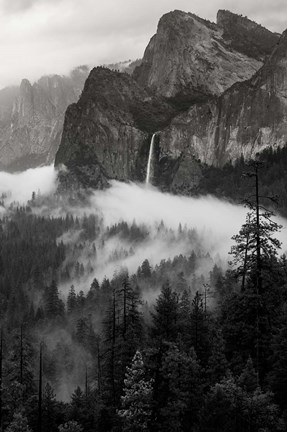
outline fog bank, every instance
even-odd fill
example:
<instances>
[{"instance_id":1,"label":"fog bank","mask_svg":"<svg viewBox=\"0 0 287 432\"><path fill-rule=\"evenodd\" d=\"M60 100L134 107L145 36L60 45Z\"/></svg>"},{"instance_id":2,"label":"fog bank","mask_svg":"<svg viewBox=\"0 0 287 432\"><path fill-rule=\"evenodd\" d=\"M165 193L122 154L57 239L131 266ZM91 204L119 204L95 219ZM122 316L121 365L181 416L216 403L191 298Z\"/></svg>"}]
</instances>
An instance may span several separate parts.
<instances>
[{"instance_id":1,"label":"fog bank","mask_svg":"<svg viewBox=\"0 0 287 432\"><path fill-rule=\"evenodd\" d=\"M0 171L0 196L3 194L8 194L6 201L5 199L6 204L10 204L12 202L18 202L21 204L25 204L32 196L33 191L37 194L39 192L43 195L47 195L56 191L56 182L57 174L52 164L51 166L46 166L27 170L19 173L9 173Z\"/></svg>"},{"instance_id":2,"label":"fog bank","mask_svg":"<svg viewBox=\"0 0 287 432\"><path fill-rule=\"evenodd\" d=\"M227 254L231 244L231 236L238 232L245 220L246 210L243 206L235 205L220 200L214 197L208 196L197 198L181 196L177 196L167 193L163 193L155 188L139 184L128 183L129 184L112 181L111 188L106 191L96 191L91 201L92 207L101 211L105 224L110 225L116 223L121 220L131 223L135 221L139 224L146 224L152 226L163 221L166 227L177 230L180 224L184 227L196 229L201 237L203 249L213 252L218 252Z\"/></svg>"}]
</instances>

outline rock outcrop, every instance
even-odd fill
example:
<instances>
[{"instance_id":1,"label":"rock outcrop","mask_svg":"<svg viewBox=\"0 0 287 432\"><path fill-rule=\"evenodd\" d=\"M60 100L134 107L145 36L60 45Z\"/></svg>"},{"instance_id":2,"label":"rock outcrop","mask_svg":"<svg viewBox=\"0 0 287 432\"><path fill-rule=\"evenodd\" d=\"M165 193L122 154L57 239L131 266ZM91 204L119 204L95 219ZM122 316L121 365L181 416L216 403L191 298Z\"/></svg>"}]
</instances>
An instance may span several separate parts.
<instances>
[{"instance_id":1,"label":"rock outcrop","mask_svg":"<svg viewBox=\"0 0 287 432\"><path fill-rule=\"evenodd\" d=\"M55 75L43 77L32 85L28 80L23 79L19 89L3 89L0 93L0 168L12 171L25 169L43 164L52 164L60 143L65 112L69 104L76 102L80 94L89 71L87 67L79 67L71 72L70 76L61 76Z\"/></svg>"},{"instance_id":2,"label":"rock outcrop","mask_svg":"<svg viewBox=\"0 0 287 432\"><path fill-rule=\"evenodd\" d=\"M254 23L250 26L241 24L241 18L237 17L239 22L234 26L235 34L231 31L236 15L227 13L223 11L218 14L218 25L204 20L193 14L179 11L174 11L163 16L159 22L157 32L152 38L145 51L141 65L135 69L133 76L141 86L148 88L157 94L174 99L175 103L192 103L205 100L212 95L219 95L236 82L247 80L262 66L265 54L270 54L273 47L278 39L278 35L274 34ZM261 45L253 34L264 35L264 39ZM258 44L262 50L258 52ZM245 43L249 45L245 48Z\"/></svg>"},{"instance_id":3,"label":"rock outcrop","mask_svg":"<svg viewBox=\"0 0 287 432\"><path fill-rule=\"evenodd\" d=\"M83 89L85 81L91 68L86 65L73 69L69 76L50 75L42 77L32 85L29 81L24 79L19 87L10 87L0 90L0 169L10 171L21 171L33 167L53 162L60 144L65 112L68 106L77 101ZM142 60L129 60L108 65L105 67L131 74Z\"/></svg>"},{"instance_id":4,"label":"rock outcrop","mask_svg":"<svg viewBox=\"0 0 287 432\"><path fill-rule=\"evenodd\" d=\"M279 43L263 67L248 81L234 85L218 98L214 98L206 103L194 105L186 112L176 117L166 129L161 133L160 144L161 151L160 156L175 160L181 159L198 159L210 165L221 166L228 162L232 162L242 156L246 159L255 158L257 153L269 147L275 148L286 146L287 138L287 30L282 36Z\"/></svg>"},{"instance_id":5,"label":"rock outcrop","mask_svg":"<svg viewBox=\"0 0 287 432\"><path fill-rule=\"evenodd\" d=\"M151 134L155 131L162 129L170 123L171 118L176 115L176 111L161 97L152 97L134 81L130 75L117 72L101 67L92 70L87 80L82 94L77 104L70 105L66 113L62 141L55 162L56 166L63 164L69 169L69 182L85 186L101 187L105 186L107 179L129 180L144 180L146 163L149 151L149 142ZM61 180L65 182L65 173L62 173Z\"/></svg>"}]
</instances>

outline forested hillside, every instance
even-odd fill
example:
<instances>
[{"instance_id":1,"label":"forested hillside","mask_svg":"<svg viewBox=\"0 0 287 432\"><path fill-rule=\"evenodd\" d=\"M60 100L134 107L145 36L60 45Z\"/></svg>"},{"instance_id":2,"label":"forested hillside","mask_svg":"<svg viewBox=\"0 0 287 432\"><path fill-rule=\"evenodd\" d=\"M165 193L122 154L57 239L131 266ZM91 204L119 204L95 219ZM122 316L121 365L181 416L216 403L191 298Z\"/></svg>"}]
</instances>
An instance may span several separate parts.
<instances>
[{"instance_id":1,"label":"forested hillside","mask_svg":"<svg viewBox=\"0 0 287 432\"><path fill-rule=\"evenodd\" d=\"M129 273L121 264L145 245L152 234L148 226L121 222L105 227L99 214L77 215L63 210L55 212L57 203L49 202L51 216L46 216L43 198L34 195L26 207L13 206L0 218L0 304L2 335L0 364L2 388L0 395L1 422L4 431L94 431L281 431L285 430L287 369L286 365L287 273L286 257L277 255L279 243L274 240L279 229L270 213L262 212L260 218L261 254L258 261L256 245L256 220L254 210L250 209L241 231L235 235L228 268L205 252L198 232L180 225L176 231L167 228L163 222L157 226L156 236L168 239L170 245L183 240L190 245L185 253L152 266L146 258L134 273ZM99 279L94 276L103 267L113 269L113 276Z\"/></svg>"}]
</instances>

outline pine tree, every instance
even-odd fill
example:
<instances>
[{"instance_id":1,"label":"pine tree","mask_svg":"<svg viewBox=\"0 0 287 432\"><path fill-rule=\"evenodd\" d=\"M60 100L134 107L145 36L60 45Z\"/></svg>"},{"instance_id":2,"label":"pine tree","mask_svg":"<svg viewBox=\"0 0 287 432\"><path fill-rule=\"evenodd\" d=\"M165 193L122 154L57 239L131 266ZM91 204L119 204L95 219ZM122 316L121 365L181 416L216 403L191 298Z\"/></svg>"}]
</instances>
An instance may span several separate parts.
<instances>
[{"instance_id":1,"label":"pine tree","mask_svg":"<svg viewBox=\"0 0 287 432\"><path fill-rule=\"evenodd\" d=\"M145 259L142 264L138 272L140 277L147 279L151 277L151 267L149 262L148 259Z\"/></svg>"},{"instance_id":2,"label":"pine tree","mask_svg":"<svg viewBox=\"0 0 287 432\"><path fill-rule=\"evenodd\" d=\"M249 357L245 367L242 372L238 379L238 383L242 389L243 388L246 392L250 393L254 392L258 387L258 379L257 374L254 368L252 359Z\"/></svg>"},{"instance_id":3,"label":"pine tree","mask_svg":"<svg viewBox=\"0 0 287 432\"><path fill-rule=\"evenodd\" d=\"M229 375L221 381L213 386L207 394L203 411L201 430L206 430L212 432L223 432L238 431L242 432L249 429L244 429L245 425L238 424L241 421L239 413L242 412L243 398L243 392L241 388L236 385L233 375Z\"/></svg>"},{"instance_id":4,"label":"pine tree","mask_svg":"<svg viewBox=\"0 0 287 432\"><path fill-rule=\"evenodd\" d=\"M87 294L87 300L88 306L97 306L98 301L99 303L100 291L100 286L98 280L95 278L94 278L89 290Z\"/></svg>"},{"instance_id":5,"label":"pine tree","mask_svg":"<svg viewBox=\"0 0 287 432\"><path fill-rule=\"evenodd\" d=\"M56 430L57 428L56 424L57 422L57 413L58 415L56 396L53 389L49 383L47 383L44 389L43 399L42 406L42 432L52 432Z\"/></svg>"},{"instance_id":6,"label":"pine tree","mask_svg":"<svg viewBox=\"0 0 287 432\"><path fill-rule=\"evenodd\" d=\"M151 331L151 335L154 339L156 343L164 341L169 342L177 341L176 340L178 333L179 307L177 294L173 292L168 282L163 285L160 294L156 301L155 310L152 314L153 324Z\"/></svg>"},{"instance_id":7,"label":"pine tree","mask_svg":"<svg viewBox=\"0 0 287 432\"><path fill-rule=\"evenodd\" d=\"M116 318L117 308L117 302L116 291L114 287L112 297L110 300L110 304L107 310L103 325L104 329L103 334L103 348L104 354L101 359L101 368L103 377L102 383L102 387L106 405L112 409L115 408L118 396L118 391L116 384L117 378L116 380L117 371L116 367L117 351L118 346L117 339L119 331Z\"/></svg>"},{"instance_id":8,"label":"pine tree","mask_svg":"<svg viewBox=\"0 0 287 432\"><path fill-rule=\"evenodd\" d=\"M226 299L222 306L221 315L221 319L222 331L225 342L225 348L226 356L232 368L236 373L240 374L245 365L248 358L256 359L256 341L257 337L256 322L257 298L256 294L249 294L245 293L235 293L226 298Z\"/></svg>"},{"instance_id":9,"label":"pine tree","mask_svg":"<svg viewBox=\"0 0 287 432\"><path fill-rule=\"evenodd\" d=\"M165 400L159 412L159 430L169 432L179 431L188 432L197 427L199 423L200 413L203 401L203 396L201 378L201 370L194 351L192 351L188 354L181 352L176 345L170 345L168 350L162 361L161 373L163 378L161 391L165 394Z\"/></svg>"},{"instance_id":10,"label":"pine tree","mask_svg":"<svg viewBox=\"0 0 287 432\"><path fill-rule=\"evenodd\" d=\"M71 397L70 410L70 418L80 423L81 423L82 417L83 412L85 407L85 396L83 392L79 386L78 386L73 393Z\"/></svg>"},{"instance_id":11,"label":"pine tree","mask_svg":"<svg viewBox=\"0 0 287 432\"><path fill-rule=\"evenodd\" d=\"M76 422L83 427L84 431L93 431L95 428L94 407L90 405L90 400L87 394L82 391L80 387L77 388L72 395L71 400L70 407L69 420Z\"/></svg>"},{"instance_id":12,"label":"pine tree","mask_svg":"<svg viewBox=\"0 0 287 432\"><path fill-rule=\"evenodd\" d=\"M190 318L191 322L191 334L190 332L192 346L193 346L197 356L205 365L210 354L209 331L207 317L205 311L204 311L202 295L197 291L192 301L191 308Z\"/></svg>"},{"instance_id":13,"label":"pine tree","mask_svg":"<svg viewBox=\"0 0 287 432\"><path fill-rule=\"evenodd\" d=\"M254 161L250 166L253 170L246 175L255 178L255 193L252 200L246 200L245 203L250 210L247 214L245 223L242 227L238 235L232 237L236 244L231 249L231 253L234 257L233 263L236 267L235 273L242 278L241 288L244 292L247 278L254 269L256 276L255 286L257 295L262 295L263 261L268 260L277 255L277 250L281 247L281 243L277 239L273 237L273 234L279 231L283 227L272 219L274 213L263 206L259 200L265 197L259 196L259 170L261 163Z\"/></svg>"},{"instance_id":14,"label":"pine tree","mask_svg":"<svg viewBox=\"0 0 287 432\"><path fill-rule=\"evenodd\" d=\"M73 313L76 309L77 305L77 301L76 296L74 285L72 285L69 292L67 299L67 310L68 314L69 314Z\"/></svg>"},{"instance_id":15,"label":"pine tree","mask_svg":"<svg viewBox=\"0 0 287 432\"><path fill-rule=\"evenodd\" d=\"M14 333L12 338L7 360L5 364L5 369L6 385L8 386L16 382L20 384L25 390L26 399L35 393L35 387L33 369L34 371L34 356L35 354L33 348L30 334L21 326L20 331Z\"/></svg>"},{"instance_id":16,"label":"pine tree","mask_svg":"<svg viewBox=\"0 0 287 432\"><path fill-rule=\"evenodd\" d=\"M62 300L60 299L59 294L58 288L56 283L54 279L49 287L47 287L45 291L44 298L44 307L46 315L49 318L63 317L64 313L64 304Z\"/></svg>"},{"instance_id":17,"label":"pine tree","mask_svg":"<svg viewBox=\"0 0 287 432\"><path fill-rule=\"evenodd\" d=\"M145 377L144 365L141 353L137 351L132 361L131 367L127 367L124 383L124 396L121 397L122 410L118 410L118 415L123 419L123 432L143 432L149 430L149 423L151 416L151 408L153 387L153 379L147 380Z\"/></svg>"},{"instance_id":18,"label":"pine tree","mask_svg":"<svg viewBox=\"0 0 287 432\"><path fill-rule=\"evenodd\" d=\"M182 272L178 272L177 277L177 278L175 286L175 290L178 294L182 294L189 289L188 288L187 282L184 276L184 272L180 271Z\"/></svg>"},{"instance_id":19,"label":"pine tree","mask_svg":"<svg viewBox=\"0 0 287 432\"><path fill-rule=\"evenodd\" d=\"M76 323L76 338L79 343L84 346L86 346L88 342L89 328L88 320L85 318L79 318Z\"/></svg>"},{"instance_id":20,"label":"pine tree","mask_svg":"<svg viewBox=\"0 0 287 432\"><path fill-rule=\"evenodd\" d=\"M112 281L113 293L104 323L104 341L102 349L104 353L102 360L101 367L105 397L110 408L115 408L119 405L121 390L124 379L126 367L130 362L133 356L135 348L141 344L142 332L142 326L141 317L138 308L140 302L136 292L132 289L127 273L123 272L115 276Z\"/></svg>"},{"instance_id":21,"label":"pine tree","mask_svg":"<svg viewBox=\"0 0 287 432\"><path fill-rule=\"evenodd\" d=\"M76 297L77 297L77 308L80 313L83 313L84 307L85 307L86 299L84 292L81 290L80 290Z\"/></svg>"},{"instance_id":22,"label":"pine tree","mask_svg":"<svg viewBox=\"0 0 287 432\"><path fill-rule=\"evenodd\" d=\"M213 385L220 381L225 375L228 367L228 363L226 359L225 352L225 342L221 330L215 330L212 336L211 347L211 351L207 366L207 372L209 379L209 384Z\"/></svg>"},{"instance_id":23,"label":"pine tree","mask_svg":"<svg viewBox=\"0 0 287 432\"><path fill-rule=\"evenodd\" d=\"M32 432L32 429L29 427L27 419L22 413L18 412L19 413L16 412L13 417L13 419L9 426L7 427L6 432Z\"/></svg>"}]
</instances>

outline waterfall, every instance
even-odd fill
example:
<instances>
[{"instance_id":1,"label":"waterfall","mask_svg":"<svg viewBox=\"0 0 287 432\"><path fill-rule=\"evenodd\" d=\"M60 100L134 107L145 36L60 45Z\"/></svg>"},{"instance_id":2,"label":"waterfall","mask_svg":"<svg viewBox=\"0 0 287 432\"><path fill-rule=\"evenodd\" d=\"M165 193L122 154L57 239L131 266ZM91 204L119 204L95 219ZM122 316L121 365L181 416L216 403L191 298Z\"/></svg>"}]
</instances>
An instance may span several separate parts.
<instances>
[{"instance_id":1,"label":"waterfall","mask_svg":"<svg viewBox=\"0 0 287 432\"><path fill-rule=\"evenodd\" d=\"M153 134L152 137L150 145L149 155L148 160L146 176L146 184L150 184L150 180L152 168L152 162L153 152L155 136L157 134Z\"/></svg>"}]
</instances>

